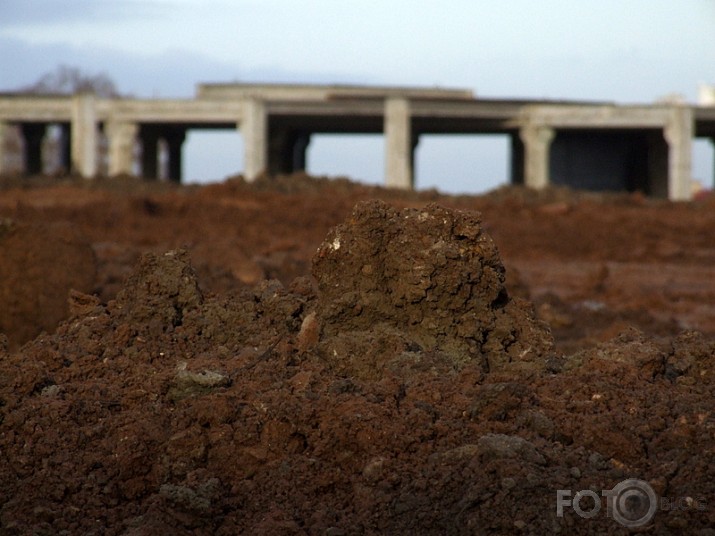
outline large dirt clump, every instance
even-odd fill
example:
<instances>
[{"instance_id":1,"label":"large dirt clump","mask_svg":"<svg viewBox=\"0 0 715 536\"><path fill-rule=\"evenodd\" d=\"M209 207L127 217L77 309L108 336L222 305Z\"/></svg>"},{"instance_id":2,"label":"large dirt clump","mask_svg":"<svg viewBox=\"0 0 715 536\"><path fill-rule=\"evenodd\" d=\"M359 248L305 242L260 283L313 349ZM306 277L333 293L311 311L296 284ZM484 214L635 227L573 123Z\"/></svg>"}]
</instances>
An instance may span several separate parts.
<instances>
[{"instance_id":1,"label":"large dirt clump","mask_svg":"<svg viewBox=\"0 0 715 536\"><path fill-rule=\"evenodd\" d=\"M495 370L511 363L539 365L535 362L554 350L548 327L534 319L531 303L509 297L505 284L505 270L494 242L482 227L479 212L448 209L432 203L422 208L397 209L381 201L369 201L357 205L347 221L330 231L313 260L313 273L319 288L318 317L322 330L321 349L331 362L356 373L364 373L366 355L377 339L383 360L388 361L400 354L418 351L438 352L456 366L477 360L485 371Z\"/></svg>"}]
</instances>

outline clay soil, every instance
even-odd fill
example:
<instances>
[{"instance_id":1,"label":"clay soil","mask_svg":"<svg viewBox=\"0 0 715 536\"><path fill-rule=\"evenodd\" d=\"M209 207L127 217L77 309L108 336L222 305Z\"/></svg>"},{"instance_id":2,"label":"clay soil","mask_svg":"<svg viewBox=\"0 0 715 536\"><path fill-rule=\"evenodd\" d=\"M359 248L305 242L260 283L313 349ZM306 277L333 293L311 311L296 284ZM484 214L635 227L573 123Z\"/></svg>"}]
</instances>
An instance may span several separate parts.
<instances>
[{"instance_id":1,"label":"clay soil","mask_svg":"<svg viewBox=\"0 0 715 536\"><path fill-rule=\"evenodd\" d=\"M715 199L676 204L635 195L595 195L555 189L538 193L507 187L476 198L400 192L295 174L245 184L240 178L205 187L186 187L121 178L95 181L5 178L0 184L0 360L0 534L286 534L347 535L360 534L715 534ZM569 504L557 515L557 490L609 490L629 477L646 482L655 491L657 507L644 523L628 527L651 503L640 501L608 516L606 497L593 517L581 518ZM596 509L592 497L577 503L586 511Z\"/></svg>"}]
</instances>

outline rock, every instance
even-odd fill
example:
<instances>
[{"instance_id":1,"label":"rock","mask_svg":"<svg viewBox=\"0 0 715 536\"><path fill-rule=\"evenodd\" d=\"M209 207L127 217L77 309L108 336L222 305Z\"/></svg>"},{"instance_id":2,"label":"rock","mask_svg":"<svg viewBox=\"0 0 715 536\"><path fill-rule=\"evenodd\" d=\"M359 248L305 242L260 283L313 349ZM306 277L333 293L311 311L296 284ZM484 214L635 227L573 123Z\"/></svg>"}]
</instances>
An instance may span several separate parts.
<instances>
[{"instance_id":1,"label":"rock","mask_svg":"<svg viewBox=\"0 0 715 536\"><path fill-rule=\"evenodd\" d=\"M482 461L490 461L507 458L517 458L526 462L540 465L544 465L546 461L533 444L527 440L520 437L502 434L487 434L479 438L477 445Z\"/></svg>"},{"instance_id":2,"label":"rock","mask_svg":"<svg viewBox=\"0 0 715 536\"><path fill-rule=\"evenodd\" d=\"M304 317L296 341L299 351L304 352L314 347L318 343L320 332L320 326L315 312L311 312Z\"/></svg>"},{"instance_id":3,"label":"rock","mask_svg":"<svg viewBox=\"0 0 715 536\"><path fill-rule=\"evenodd\" d=\"M541 411L537 410L529 410L520 414L517 420L517 423L524 426L543 437L550 440L554 435L555 427L554 421Z\"/></svg>"},{"instance_id":4,"label":"rock","mask_svg":"<svg viewBox=\"0 0 715 536\"><path fill-rule=\"evenodd\" d=\"M167 394L168 399L175 402L191 396L197 396L208 393L218 388L229 386L231 382L229 377L224 373L208 370L204 370L200 372L193 372L186 370L186 363L181 363L178 368L175 378Z\"/></svg>"},{"instance_id":5,"label":"rock","mask_svg":"<svg viewBox=\"0 0 715 536\"><path fill-rule=\"evenodd\" d=\"M478 455L479 451L479 446L475 444L466 444L446 451L433 454L430 458L431 461L439 463L455 463L461 461L470 459Z\"/></svg>"},{"instance_id":6,"label":"rock","mask_svg":"<svg viewBox=\"0 0 715 536\"><path fill-rule=\"evenodd\" d=\"M212 500L217 499L220 484L217 478L212 478L203 483L196 489L187 486L183 486L168 484L162 484L159 490L159 495L181 510L202 515L210 513Z\"/></svg>"},{"instance_id":7,"label":"rock","mask_svg":"<svg viewBox=\"0 0 715 536\"><path fill-rule=\"evenodd\" d=\"M385 458L380 456L372 459L365 465L362 471L363 476L367 482L373 484L377 482L383 477L385 470L385 465L386 461Z\"/></svg>"}]
</instances>

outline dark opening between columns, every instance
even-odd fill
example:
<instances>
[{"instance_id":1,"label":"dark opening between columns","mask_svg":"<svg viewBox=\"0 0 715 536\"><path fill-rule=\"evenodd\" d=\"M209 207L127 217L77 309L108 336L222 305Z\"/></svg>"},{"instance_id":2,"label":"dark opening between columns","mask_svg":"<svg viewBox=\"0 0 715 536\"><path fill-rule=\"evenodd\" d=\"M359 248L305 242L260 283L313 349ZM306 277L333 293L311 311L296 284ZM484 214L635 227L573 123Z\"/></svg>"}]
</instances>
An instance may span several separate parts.
<instances>
[{"instance_id":1,"label":"dark opening between columns","mask_svg":"<svg viewBox=\"0 0 715 536\"><path fill-rule=\"evenodd\" d=\"M159 179L161 174L161 161L162 139L165 143L168 163L166 173L169 180L176 182L181 182L183 170L183 161L182 148L186 135L186 126L154 124L150 125L141 125L139 136L141 140L142 148L141 162L142 166L142 175L149 180Z\"/></svg>"},{"instance_id":2,"label":"dark opening between columns","mask_svg":"<svg viewBox=\"0 0 715 536\"><path fill-rule=\"evenodd\" d=\"M25 147L23 157L23 165L25 173L29 175L35 175L43 173L42 145L46 130L46 124L42 123L21 123L21 130L24 140Z\"/></svg>"}]
</instances>

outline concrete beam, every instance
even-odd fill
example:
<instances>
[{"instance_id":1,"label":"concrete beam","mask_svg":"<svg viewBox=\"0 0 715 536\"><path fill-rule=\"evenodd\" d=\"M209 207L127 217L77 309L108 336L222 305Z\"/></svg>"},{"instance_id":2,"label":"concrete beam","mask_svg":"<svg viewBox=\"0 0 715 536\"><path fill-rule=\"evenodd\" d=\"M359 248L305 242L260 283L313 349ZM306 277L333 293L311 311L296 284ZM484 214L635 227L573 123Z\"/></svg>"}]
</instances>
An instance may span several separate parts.
<instances>
[{"instance_id":1,"label":"concrete beam","mask_svg":"<svg viewBox=\"0 0 715 536\"><path fill-rule=\"evenodd\" d=\"M281 84L239 84L235 83L221 84L204 83L197 86L197 98L202 99L220 99L231 100L253 98L272 100L307 101L321 101L337 99L348 99L352 100L365 99L383 99L393 97L416 99L441 100L474 100L473 90L463 89L379 86L339 85Z\"/></svg>"},{"instance_id":2,"label":"concrete beam","mask_svg":"<svg viewBox=\"0 0 715 536\"><path fill-rule=\"evenodd\" d=\"M98 166L97 150L98 152L97 99L95 95L87 93L74 95L72 103L71 136L72 169L86 178L97 176Z\"/></svg>"},{"instance_id":3,"label":"concrete beam","mask_svg":"<svg viewBox=\"0 0 715 536\"><path fill-rule=\"evenodd\" d=\"M138 125L132 122L112 121L105 124L105 131L107 135L109 144L109 165L108 174L112 176L124 174L130 175L134 175L134 149L139 129Z\"/></svg>"},{"instance_id":4,"label":"concrete beam","mask_svg":"<svg viewBox=\"0 0 715 536\"><path fill-rule=\"evenodd\" d=\"M691 108L679 105L671 109L669 120L664 129L664 136L668 146L668 199L676 201L686 201L692 199L693 195L692 184L692 140L694 136L694 127L693 112Z\"/></svg>"},{"instance_id":5,"label":"concrete beam","mask_svg":"<svg viewBox=\"0 0 715 536\"><path fill-rule=\"evenodd\" d=\"M205 101L178 99L166 99L162 100L152 99L143 100L133 99L105 99L98 102L97 114L100 120L115 119L125 121L131 121L146 124L152 123L161 124L180 124L213 127L229 128L243 119L243 103L239 101Z\"/></svg>"},{"instance_id":6,"label":"concrete beam","mask_svg":"<svg viewBox=\"0 0 715 536\"><path fill-rule=\"evenodd\" d=\"M65 96L50 97L33 95L22 95L8 96L2 95L0 98L0 120L17 123L24 122L39 122L50 123L71 121L71 97Z\"/></svg>"},{"instance_id":7,"label":"concrete beam","mask_svg":"<svg viewBox=\"0 0 715 536\"><path fill-rule=\"evenodd\" d=\"M268 170L268 122L265 103L257 98L244 101L243 120L239 125L244 140L244 177L249 183Z\"/></svg>"},{"instance_id":8,"label":"concrete beam","mask_svg":"<svg viewBox=\"0 0 715 536\"><path fill-rule=\"evenodd\" d=\"M522 125L544 125L559 129L567 128L584 129L607 128L611 129L626 128L660 128L666 122L670 107L664 105L654 106L583 105L575 104L531 104L523 107L518 118Z\"/></svg>"},{"instance_id":9,"label":"concrete beam","mask_svg":"<svg viewBox=\"0 0 715 536\"><path fill-rule=\"evenodd\" d=\"M411 127L410 104L408 100L403 98L389 98L385 101L384 124L385 150L385 183L388 188L410 189L414 188L413 167L413 148Z\"/></svg>"},{"instance_id":10,"label":"concrete beam","mask_svg":"<svg viewBox=\"0 0 715 536\"><path fill-rule=\"evenodd\" d=\"M524 174L523 178L524 184L528 187L536 189L544 189L550 182L549 170L550 164L550 147L555 135L554 129L549 127L537 125L526 125L520 129L519 135L524 147Z\"/></svg>"}]
</instances>

